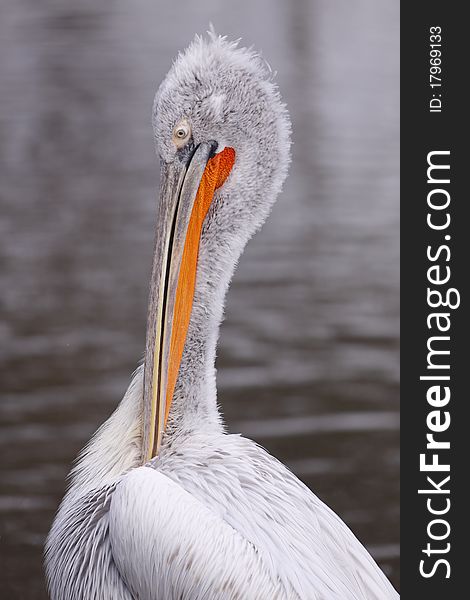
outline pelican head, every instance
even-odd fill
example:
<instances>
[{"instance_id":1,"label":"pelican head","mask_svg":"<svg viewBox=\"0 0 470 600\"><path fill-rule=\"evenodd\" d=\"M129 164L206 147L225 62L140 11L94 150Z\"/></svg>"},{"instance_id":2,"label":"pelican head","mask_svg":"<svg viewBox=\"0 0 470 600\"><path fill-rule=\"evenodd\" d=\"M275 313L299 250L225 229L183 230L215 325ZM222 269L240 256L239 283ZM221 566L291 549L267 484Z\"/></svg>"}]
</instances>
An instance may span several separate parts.
<instances>
[{"instance_id":1,"label":"pelican head","mask_svg":"<svg viewBox=\"0 0 470 600\"><path fill-rule=\"evenodd\" d=\"M207 38L197 37L184 53L180 54L156 94L153 111L153 125L157 150L161 164L160 194L157 209L156 242L151 281L144 374L142 449L144 463L158 454L165 432L174 423L195 412L192 400L205 397L204 408L199 407L200 418L217 419L219 414L207 407L215 406L214 359L218 329L222 316L225 293L239 257L247 241L265 220L286 176L289 161L290 125L286 109L273 82L270 68L257 54L210 32Z\"/></svg>"}]
</instances>

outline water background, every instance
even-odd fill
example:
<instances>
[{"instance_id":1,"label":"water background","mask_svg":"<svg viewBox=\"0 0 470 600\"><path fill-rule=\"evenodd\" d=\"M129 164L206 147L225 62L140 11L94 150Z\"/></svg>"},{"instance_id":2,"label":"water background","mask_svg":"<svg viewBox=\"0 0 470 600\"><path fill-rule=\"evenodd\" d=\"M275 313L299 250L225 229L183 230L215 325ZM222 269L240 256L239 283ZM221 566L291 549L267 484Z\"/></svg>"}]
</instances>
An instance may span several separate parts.
<instances>
[{"instance_id":1,"label":"water background","mask_svg":"<svg viewBox=\"0 0 470 600\"><path fill-rule=\"evenodd\" d=\"M2 598L45 599L41 559L42 545L62 493L70 463L89 436L117 405L143 352L158 166L154 155L150 116L154 92L177 52L212 21L219 31L261 49L273 68L292 116L294 131L293 163L285 189L265 228L248 245L230 291L218 355L218 394L231 431L240 431L260 442L287 464L350 525L398 586L398 257L398 66L399 56L398 3L391 0L202 1L86 0L74 4L51 0L7 0L2 3L0 23L0 461L0 586Z\"/></svg>"}]
</instances>

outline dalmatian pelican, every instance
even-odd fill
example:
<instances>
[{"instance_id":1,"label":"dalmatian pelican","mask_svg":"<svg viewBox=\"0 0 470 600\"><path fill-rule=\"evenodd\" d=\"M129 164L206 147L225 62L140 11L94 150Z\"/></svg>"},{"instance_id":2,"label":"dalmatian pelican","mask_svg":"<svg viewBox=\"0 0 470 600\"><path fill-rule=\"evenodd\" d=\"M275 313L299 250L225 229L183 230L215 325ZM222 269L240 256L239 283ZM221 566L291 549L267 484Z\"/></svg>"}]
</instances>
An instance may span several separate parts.
<instances>
[{"instance_id":1,"label":"dalmatian pelican","mask_svg":"<svg viewBox=\"0 0 470 600\"><path fill-rule=\"evenodd\" d=\"M290 122L269 68L258 54L213 33L197 38L179 55L157 92L153 110L153 125L161 169L161 188L156 210L156 239L152 270L144 364L136 371L121 403L82 451L71 473L69 488L55 518L46 543L45 560L48 588L52 600L236 600L267 600L280 599L323 600L394 599L399 596L372 558L346 525L280 462L250 439L227 433L216 400L215 353L226 292L237 262L247 241L265 220L284 182L290 158Z\"/></svg>"}]
</instances>

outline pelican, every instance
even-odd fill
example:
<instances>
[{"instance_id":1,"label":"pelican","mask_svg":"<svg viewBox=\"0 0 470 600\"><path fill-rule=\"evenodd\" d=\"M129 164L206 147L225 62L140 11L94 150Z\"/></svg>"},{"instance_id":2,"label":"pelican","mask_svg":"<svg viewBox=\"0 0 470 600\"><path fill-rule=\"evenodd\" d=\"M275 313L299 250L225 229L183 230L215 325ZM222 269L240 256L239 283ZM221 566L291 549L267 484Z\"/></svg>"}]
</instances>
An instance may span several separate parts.
<instances>
[{"instance_id":1,"label":"pelican","mask_svg":"<svg viewBox=\"0 0 470 600\"><path fill-rule=\"evenodd\" d=\"M344 523L280 462L250 439L226 431L216 400L215 353L226 293L237 262L247 241L265 220L285 180L290 159L290 120L270 71L260 55L213 33L197 38L179 55L157 92L153 109L153 125L161 169L161 187L156 213L156 239L152 270L144 364L137 369L119 406L82 451L70 475L70 484L51 528L45 548L46 575L51 600L216 600L268 600L279 599L322 600L395 599L399 596L370 555Z\"/></svg>"}]
</instances>

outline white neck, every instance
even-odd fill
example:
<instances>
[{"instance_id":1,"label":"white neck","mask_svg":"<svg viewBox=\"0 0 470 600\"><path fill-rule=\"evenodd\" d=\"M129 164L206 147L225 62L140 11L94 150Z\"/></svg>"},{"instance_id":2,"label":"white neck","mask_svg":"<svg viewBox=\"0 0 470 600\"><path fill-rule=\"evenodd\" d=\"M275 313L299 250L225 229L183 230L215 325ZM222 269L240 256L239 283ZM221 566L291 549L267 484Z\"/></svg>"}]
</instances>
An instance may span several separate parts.
<instances>
[{"instance_id":1,"label":"white neck","mask_svg":"<svg viewBox=\"0 0 470 600\"><path fill-rule=\"evenodd\" d=\"M178 443L179 436L201 431L223 431L222 419L217 406L215 356L220 324L222 319L225 296L241 247L224 248L224 256L220 250L214 251L214 243L201 244L194 301L184 350L162 449L168 444ZM142 365L137 370L122 401L112 415L99 429L81 453L72 473L71 493L83 493L97 487L114 483L123 473L140 464L142 448L141 429L142 425L143 371Z\"/></svg>"},{"instance_id":2,"label":"white neck","mask_svg":"<svg viewBox=\"0 0 470 600\"><path fill-rule=\"evenodd\" d=\"M97 431L81 452L71 473L71 481L69 494L77 494L81 495L91 490L112 484L124 473L134 467L139 466L142 452L141 448L143 381L143 369L141 365L135 372L124 397L114 412Z\"/></svg>"},{"instance_id":3,"label":"white neck","mask_svg":"<svg viewBox=\"0 0 470 600\"><path fill-rule=\"evenodd\" d=\"M215 358L220 324L222 319L226 292L234 266L228 264L226 258L222 263L210 248L201 244L194 301L183 354L170 412L163 444L178 435L200 430L222 430L221 418L217 404Z\"/></svg>"}]
</instances>

